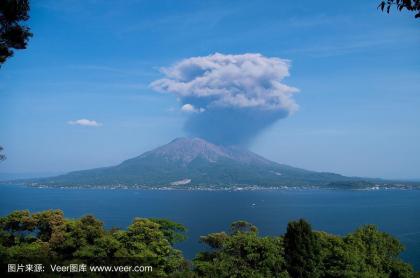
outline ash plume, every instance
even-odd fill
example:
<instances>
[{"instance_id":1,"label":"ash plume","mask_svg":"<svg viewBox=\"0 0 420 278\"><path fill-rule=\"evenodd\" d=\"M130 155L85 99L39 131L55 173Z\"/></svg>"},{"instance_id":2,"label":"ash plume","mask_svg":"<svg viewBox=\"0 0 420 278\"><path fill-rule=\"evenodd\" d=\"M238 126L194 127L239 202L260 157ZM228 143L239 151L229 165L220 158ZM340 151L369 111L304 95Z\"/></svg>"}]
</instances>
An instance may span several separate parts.
<instances>
[{"instance_id":1,"label":"ash plume","mask_svg":"<svg viewBox=\"0 0 420 278\"><path fill-rule=\"evenodd\" d=\"M286 117L297 110L298 106L293 99L293 95L298 92L298 89L287 85L282 82L285 77L289 76L290 62L287 60L250 53L238 55L226 55L218 53L202 57L193 57L182 60L169 67L165 67L160 70L166 77L155 81L150 84L151 88L159 92L175 94L181 103L181 111L187 113L188 117L184 127L190 135L200 137L217 144L230 145L242 145L246 144L263 130L278 120Z\"/></svg>"}]
</instances>

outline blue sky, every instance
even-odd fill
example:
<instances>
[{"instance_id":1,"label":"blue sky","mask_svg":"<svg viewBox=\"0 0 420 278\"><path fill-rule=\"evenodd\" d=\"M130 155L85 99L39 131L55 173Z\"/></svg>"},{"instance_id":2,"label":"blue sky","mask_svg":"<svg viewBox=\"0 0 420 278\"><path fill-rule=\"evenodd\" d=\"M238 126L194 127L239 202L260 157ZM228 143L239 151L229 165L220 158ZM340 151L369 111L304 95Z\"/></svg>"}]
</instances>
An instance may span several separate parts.
<instances>
[{"instance_id":1,"label":"blue sky","mask_svg":"<svg viewBox=\"0 0 420 278\"><path fill-rule=\"evenodd\" d=\"M283 82L300 90L294 98L300 109L296 113L275 123L258 136L250 146L252 150L275 161L313 170L335 172L347 175L392 178L420 178L420 21L408 12L384 14L376 9L378 1L354 0L343 5L343 1L121 1L40 1L32 1L31 19L28 23L34 34L27 50L17 52L0 70L0 142L5 148L8 159L0 165L0 173L51 173L113 165L185 134L183 126L187 116L180 111L180 105L174 95L154 92L148 85L162 76L158 68L168 66L186 58L216 53L231 54L258 53L268 56L291 60L290 76ZM101 126L82 126L68 123L81 119L95 120Z\"/></svg>"}]
</instances>

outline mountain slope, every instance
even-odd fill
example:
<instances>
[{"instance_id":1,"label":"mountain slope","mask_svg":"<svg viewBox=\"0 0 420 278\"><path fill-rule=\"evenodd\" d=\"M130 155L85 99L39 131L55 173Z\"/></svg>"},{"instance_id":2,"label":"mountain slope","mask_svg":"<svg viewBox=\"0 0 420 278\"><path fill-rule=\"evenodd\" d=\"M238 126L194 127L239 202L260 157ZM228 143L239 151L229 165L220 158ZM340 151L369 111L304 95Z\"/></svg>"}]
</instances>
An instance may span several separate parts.
<instances>
[{"instance_id":1,"label":"mountain slope","mask_svg":"<svg viewBox=\"0 0 420 278\"><path fill-rule=\"evenodd\" d=\"M157 187L162 186L188 187L195 186L261 186L265 187L284 186L326 186L332 183L339 184L362 182L360 178L352 178L330 173L315 172L289 166L270 161L256 154L238 147L227 147L215 145L199 138L178 138L167 144L134 158L127 160L116 166L81 171L77 171L51 178L37 179L29 182L37 185L62 186L149 186Z\"/></svg>"}]
</instances>

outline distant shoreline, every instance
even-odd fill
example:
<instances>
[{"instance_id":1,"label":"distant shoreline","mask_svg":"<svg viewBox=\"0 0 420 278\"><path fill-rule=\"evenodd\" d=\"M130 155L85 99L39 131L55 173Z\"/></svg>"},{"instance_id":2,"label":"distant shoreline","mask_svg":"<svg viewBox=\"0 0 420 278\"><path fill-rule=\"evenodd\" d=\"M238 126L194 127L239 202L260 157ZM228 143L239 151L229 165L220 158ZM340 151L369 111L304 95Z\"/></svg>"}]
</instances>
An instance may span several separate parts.
<instances>
[{"instance_id":1,"label":"distant shoreline","mask_svg":"<svg viewBox=\"0 0 420 278\"><path fill-rule=\"evenodd\" d=\"M132 186L122 185L108 185L104 186L96 185L73 185L69 186L59 185L52 185L32 184L4 182L0 181L0 185L21 186L26 187L44 189L42 188L51 189L84 189L107 190L140 190L173 191L233 191L237 192L242 191L296 191L319 190L336 191L334 190L353 191L375 191L398 190L420 190L420 187L415 185L380 185L368 187L355 188L347 187L316 186L272 186L268 187L260 186L199 186L201 185L193 186L146 186L136 185Z\"/></svg>"}]
</instances>

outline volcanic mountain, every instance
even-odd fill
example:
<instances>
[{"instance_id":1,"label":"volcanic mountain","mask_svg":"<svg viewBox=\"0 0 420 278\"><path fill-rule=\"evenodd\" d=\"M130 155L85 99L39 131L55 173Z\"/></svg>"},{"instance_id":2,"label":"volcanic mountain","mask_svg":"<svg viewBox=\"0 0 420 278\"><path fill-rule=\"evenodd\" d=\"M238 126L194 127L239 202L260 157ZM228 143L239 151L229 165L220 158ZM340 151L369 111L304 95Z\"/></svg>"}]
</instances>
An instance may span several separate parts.
<instances>
[{"instance_id":1,"label":"volcanic mountain","mask_svg":"<svg viewBox=\"0 0 420 278\"><path fill-rule=\"evenodd\" d=\"M268 160L254 153L236 146L222 146L216 145L199 138L178 138L165 145L144 153L137 157L126 160L116 166L71 172L67 174L54 177L31 180L30 184L50 186L81 186L92 187L99 186L110 187L114 186L139 187L207 187L251 186L268 187L295 186L327 186L333 184L345 185L349 186L372 184L359 178L346 177L339 174L310 171L281 164Z\"/></svg>"}]
</instances>

